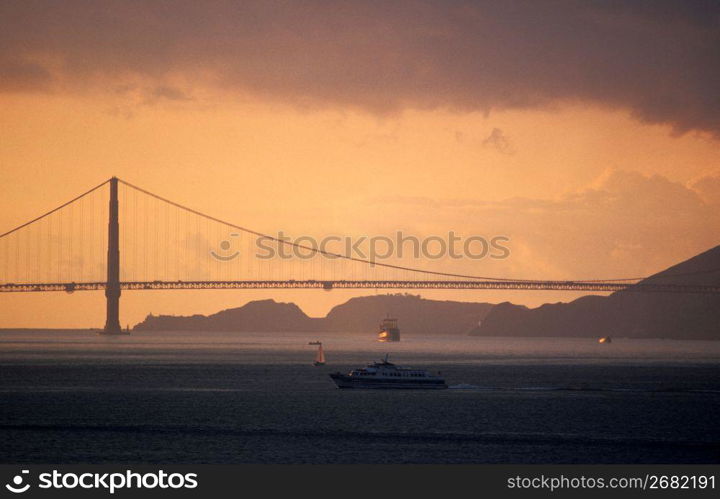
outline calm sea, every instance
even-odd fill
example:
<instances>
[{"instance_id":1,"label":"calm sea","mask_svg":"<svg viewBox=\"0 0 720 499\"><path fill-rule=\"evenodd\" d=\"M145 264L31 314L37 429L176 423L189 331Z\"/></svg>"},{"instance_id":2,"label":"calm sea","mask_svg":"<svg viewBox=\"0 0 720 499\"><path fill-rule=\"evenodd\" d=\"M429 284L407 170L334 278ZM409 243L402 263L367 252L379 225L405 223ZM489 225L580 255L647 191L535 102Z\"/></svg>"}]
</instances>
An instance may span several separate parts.
<instances>
[{"instance_id":1,"label":"calm sea","mask_svg":"<svg viewBox=\"0 0 720 499\"><path fill-rule=\"evenodd\" d=\"M123 337L103 337L90 332L22 332L0 332L0 458L3 463L604 463L720 463L720 342L618 339L603 345L589 339L530 339L405 337L401 343L379 344L371 336L341 334L137 333ZM336 370L345 371L385 356L399 364L440 371L452 387L444 391L345 391L337 390L327 374ZM313 368L314 340L323 340L328 365Z\"/></svg>"}]
</instances>

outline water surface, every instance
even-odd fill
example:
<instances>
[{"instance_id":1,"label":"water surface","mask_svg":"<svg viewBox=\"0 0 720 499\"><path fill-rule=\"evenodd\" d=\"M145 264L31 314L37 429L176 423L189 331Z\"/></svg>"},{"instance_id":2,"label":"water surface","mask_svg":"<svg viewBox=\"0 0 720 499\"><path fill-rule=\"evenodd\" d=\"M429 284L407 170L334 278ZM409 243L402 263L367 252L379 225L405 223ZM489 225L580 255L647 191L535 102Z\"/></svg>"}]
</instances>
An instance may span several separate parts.
<instances>
[{"instance_id":1,"label":"water surface","mask_svg":"<svg viewBox=\"0 0 720 499\"><path fill-rule=\"evenodd\" d=\"M0 332L0 430L4 444L0 452L1 462L75 463L673 463L720 463L720 352L720 342L616 339L609 346L587 339L531 338L405 337L401 343L379 344L369 336L342 334L234 333L144 332L121 337L104 337L88 331ZM452 387L445 391L338 391L326 374L336 370L345 371L388 354L396 363L440 371ZM328 366L313 368L314 348L306 343L319 339L324 343Z\"/></svg>"}]
</instances>

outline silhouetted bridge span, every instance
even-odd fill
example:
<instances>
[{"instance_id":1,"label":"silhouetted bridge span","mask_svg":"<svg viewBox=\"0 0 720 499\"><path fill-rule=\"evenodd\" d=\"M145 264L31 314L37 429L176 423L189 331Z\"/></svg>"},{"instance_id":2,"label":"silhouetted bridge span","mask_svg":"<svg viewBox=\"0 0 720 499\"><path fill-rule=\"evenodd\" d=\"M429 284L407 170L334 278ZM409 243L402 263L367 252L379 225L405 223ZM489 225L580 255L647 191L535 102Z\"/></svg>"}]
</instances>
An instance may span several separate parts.
<instances>
[{"instance_id":1,"label":"silhouetted bridge span","mask_svg":"<svg viewBox=\"0 0 720 499\"><path fill-rule=\"evenodd\" d=\"M518 281L510 280L488 281L450 280L409 281L391 280L351 280L329 281L307 280L237 280L235 281L186 281L120 282L120 290L183 290L206 289L322 289L326 290L339 289L467 289L490 290L543 290L613 292L617 291L714 294L720 293L720 286L661 284L606 283L589 281ZM36 283L18 284L12 283L0 284L0 292L38 292L61 291L68 292L105 290L106 282L85 282L83 283Z\"/></svg>"},{"instance_id":2,"label":"silhouetted bridge span","mask_svg":"<svg viewBox=\"0 0 720 499\"><path fill-rule=\"evenodd\" d=\"M105 332L111 334L120 333L119 302L121 291L201 289L424 289L534 290L612 292L616 291L715 294L720 293L720 286L652 282L642 282L642 278L591 280L547 280L513 279L460 274L360 258L270 236L205 214L113 177L75 198L44 214L0 235L0 292L47 292L104 291L107 301ZM273 244L276 250L291 249L310 257L293 259L252 257L260 241Z\"/></svg>"}]
</instances>

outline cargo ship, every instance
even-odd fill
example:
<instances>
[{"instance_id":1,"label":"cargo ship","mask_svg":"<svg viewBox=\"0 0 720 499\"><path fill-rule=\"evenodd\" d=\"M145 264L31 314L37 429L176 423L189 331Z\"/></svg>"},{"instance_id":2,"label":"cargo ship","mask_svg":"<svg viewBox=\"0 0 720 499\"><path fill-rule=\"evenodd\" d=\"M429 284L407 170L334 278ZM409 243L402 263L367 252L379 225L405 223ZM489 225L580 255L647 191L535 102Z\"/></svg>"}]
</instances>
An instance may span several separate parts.
<instances>
[{"instance_id":1,"label":"cargo ship","mask_svg":"<svg viewBox=\"0 0 720 499\"><path fill-rule=\"evenodd\" d=\"M384 319L380 325L380 331L378 334L378 342L396 342L400 341L400 332L398 326L398 318L389 318Z\"/></svg>"}]
</instances>

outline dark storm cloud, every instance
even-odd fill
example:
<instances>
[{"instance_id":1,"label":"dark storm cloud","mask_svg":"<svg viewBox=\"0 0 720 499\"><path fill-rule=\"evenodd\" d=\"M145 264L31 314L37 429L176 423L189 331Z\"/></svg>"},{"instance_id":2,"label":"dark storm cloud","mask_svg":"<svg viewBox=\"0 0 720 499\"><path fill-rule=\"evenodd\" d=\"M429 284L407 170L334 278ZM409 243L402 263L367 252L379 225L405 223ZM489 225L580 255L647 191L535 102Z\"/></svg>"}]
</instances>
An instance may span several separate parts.
<instances>
[{"instance_id":1,"label":"dark storm cloud","mask_svg":"<svg viewBox=\"0 0 720 499\"><path fill-rule=\"evenodd\" d=\"M462 111L541 107L560 101L586 101L629 110L642 121L670 124L679 132L695 129L720 134L720 2L708 1L545 1L449 2L441 1L310 1L176 2L6 1L0 7L0 60L20 57L27 61L61 60L62 81L99 81L103 77L138 75L155 79L160 86L169 74L179 74L191 82L200 73L226 89L262 94L272 98L312 104L353 105L381 113L404 108L447 108Z\"/></svg>"}]
</instances>

